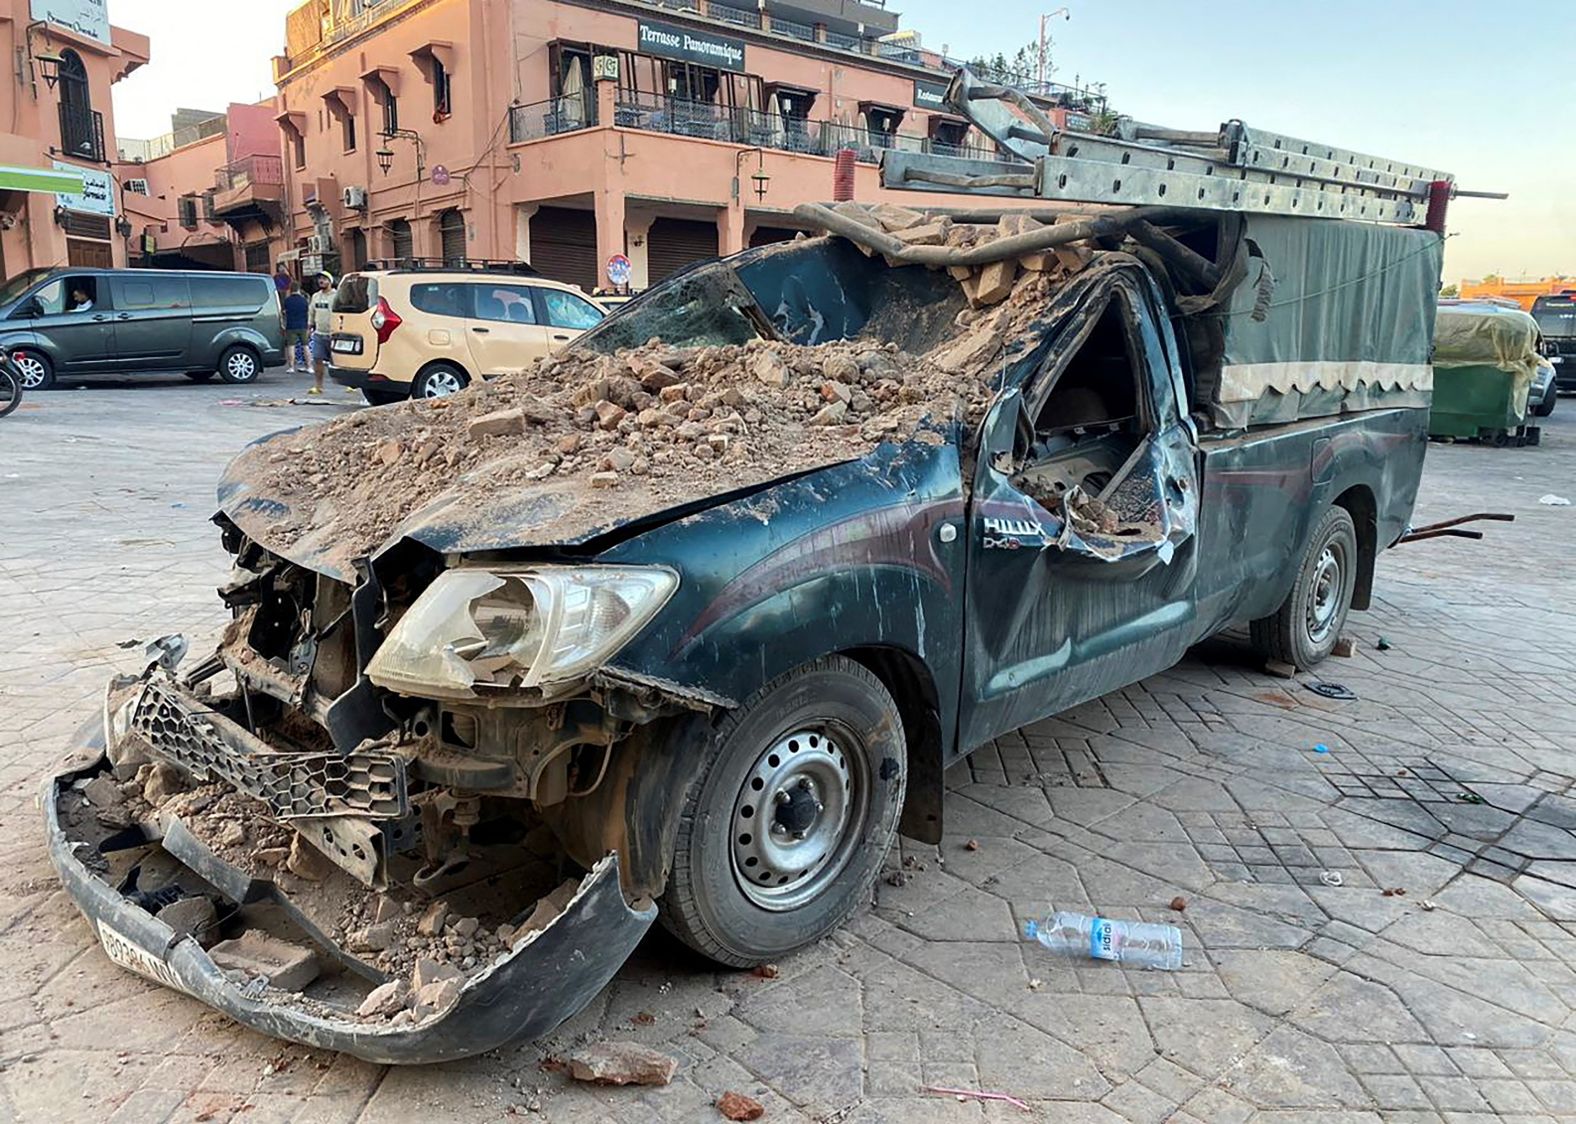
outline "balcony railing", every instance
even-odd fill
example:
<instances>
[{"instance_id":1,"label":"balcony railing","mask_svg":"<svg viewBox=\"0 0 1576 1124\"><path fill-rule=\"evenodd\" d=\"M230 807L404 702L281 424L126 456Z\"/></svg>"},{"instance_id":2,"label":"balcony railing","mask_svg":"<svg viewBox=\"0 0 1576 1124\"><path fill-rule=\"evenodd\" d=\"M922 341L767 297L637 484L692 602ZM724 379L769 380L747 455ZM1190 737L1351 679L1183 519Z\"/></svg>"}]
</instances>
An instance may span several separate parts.
<instances>
[{"instance_id":1,"label":"balcony railing","mask_svg":"<svg viewBox=\"0 0 1576 1124\"><path fill-rule=\"evenodd\" d=\"M215 175L215 186L222 191L254 185L276 186L284 184L283 162L280 156L266 154L255 154L234 162L218 170Z\"/></svg>"},{"instance_id":2,"label":"balcony railing","mask_svg":"<svg viewBox=\"0 0 1576 1124\"><path fill-rule=\"evenodd\" d=\"M553 98L546 101L510 107L510 139L512 143L539 139L585 129L596 124L597 109L594 91L588 90L578 96Z\"/></svg>"},{"instance_id":3,"label":"balcony railing","mask_svg":"<svg viewBox=\"0 0 1576 1124\"><path fill-rule=\"evenodd\" d=\"M751 29L760 29L762 25L758 11L732 8L720 3L708 5L708 12L712 19Z\"/></svg>"},{"instance_id":4,"label":"balcony railing","mask_svg":"<svg viewBox=\"0 0 1576 1124\"><path fill-rule=\"evenodd\" d=\"M62 102L59 107L62 151L67 156L94 162L105 162L106 156L103 129L103 118L100 112L84 109Z\"/></svg>"},{"instance_id":5,"label":"balcony railing","mask_svg":"<svg viewBox=\"0 0 1576 1124\"><path fill-rule=\"evenodd\" d=\"M955 145L915 135L887 134L853 125L788 117L748 109L736 110L710 103L670 97L622 94L616 105L614 125L624 128L829 157L845 147L855 150L857 159L872 163L883 148L994 160L998 152L990 142ZM598 124L595 103L589 91L582 95L513 107L510 112L511 142L535 140L585 129Z\"/></svg>"}]
</instances>

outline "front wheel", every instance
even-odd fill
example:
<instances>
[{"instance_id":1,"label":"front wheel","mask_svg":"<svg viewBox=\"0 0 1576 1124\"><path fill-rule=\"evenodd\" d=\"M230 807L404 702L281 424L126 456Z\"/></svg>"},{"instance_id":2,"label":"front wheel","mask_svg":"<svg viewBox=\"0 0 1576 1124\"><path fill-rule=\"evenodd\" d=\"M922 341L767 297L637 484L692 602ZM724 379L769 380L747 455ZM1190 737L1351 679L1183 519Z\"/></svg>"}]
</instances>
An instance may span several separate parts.
<instances>
[{"instance_id":1,"label":"front wheel","mask_svg":"<svg viewBox=\"0 0 1576 1124\"><path fill-rule=\"evenodd\" d=\"M20 379L23 390L28 391L49 389L55 384L55 375L52 364L48 357L41 352L28 348L19 348L12 351L11 356L12 364Z\"/></svg>"},{"instance_id":2,"label":"front wheel","mask_svg":"<svg viewBox=\"0 0 1576 1124\"><path fill-rule=\"evenodd\" d=\"M1351 605L1359 558L1355 524L1346 508L1330 507L1313 532L1293 586L1285 601L1273 615L1252 622L1251 633L1255 648L1268 659L1290 664L1307 671L1329 656L1340 637Z\"/></svg>"},{"instance_id":3,"label":"front wheel","mask_svg":"<svg viewBox=\"0 0 1576 1124\"><path fill-rule=\"evenodd\" d=\"M20 405L23 393L20 379L8 369L0 366L0 417L4 417L12 412Z\"/></svg>"},{"instance_id":4,"label":"front wheel","mask_svg":"<svg viewBox=\"0 0 1576 1124\"><path fill-rule=\"evenodd\" d=\"M228 384L244 384L254 382L261 374L261 365L257 355L251 349L241 345L235 345L226 349L220 357L218 368L219 377Z\"/></svg>"},{"instance_id":5,"label":"front wheel","mask_svg":"<svg viewBox=\"0 0 1576 1124\"><path fill-rule=\"evenodd\" d=\"M722 965L749 967L808 944L838 927L867 899L895 835L906 787L907 766L903 727L897 706L879 679L862 665L842 657L827 657L789 673L704 729L708 741L701 773L690 787L678 826L672 870L661 904L664 925L686 944Z\"/></svg>"}]
</instances>

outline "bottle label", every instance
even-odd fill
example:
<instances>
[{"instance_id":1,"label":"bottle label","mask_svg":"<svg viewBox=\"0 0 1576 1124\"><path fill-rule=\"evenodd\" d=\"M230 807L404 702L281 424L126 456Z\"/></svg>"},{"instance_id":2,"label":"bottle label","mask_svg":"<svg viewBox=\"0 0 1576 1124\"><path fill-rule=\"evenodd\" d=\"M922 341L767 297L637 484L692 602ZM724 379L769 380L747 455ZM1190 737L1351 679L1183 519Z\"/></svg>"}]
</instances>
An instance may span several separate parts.
<instances>
[{"instance_id":1,"label":"bottle label","mask_svg":"<svg viewBox=\"0 0 1576 1124\"><path fill-rule=\"evenodd\" d=\"M1107 919L1096 917L1092 922L1090 933L1090 956L1097 959L1120 960L1119 944L1115 925Z\"/></svg>"}]
</instances>

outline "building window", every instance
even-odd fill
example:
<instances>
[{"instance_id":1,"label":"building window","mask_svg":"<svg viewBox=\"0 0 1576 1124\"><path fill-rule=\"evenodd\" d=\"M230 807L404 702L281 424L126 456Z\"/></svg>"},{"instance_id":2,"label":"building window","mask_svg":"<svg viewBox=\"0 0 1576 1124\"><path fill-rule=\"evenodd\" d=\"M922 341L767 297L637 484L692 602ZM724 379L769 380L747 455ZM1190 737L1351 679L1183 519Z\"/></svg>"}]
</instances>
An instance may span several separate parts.
<instances>
[{"instance_id":1,"label":"building window","mask_svg":"<svg viewBox=\"0 0 1576 1124\"><path fill-rule=\"evenodd\" d=\"M903 116L903 110L896 107L867 102L860 105L871 147L886 148L892 147L898 126Z\"/></svg>"},{"instance_id":2,"label":"building window","mask_svg":"<svg viewBox=\"0 0 1576 1124\"><path fill-rule=\"evenodd\" d=\"M303 170L306 166L305 140L303 131L291 125L286 127L287 137L287 142L293 157L294 166L296 170Z\"/></svg>"},{"instance_id":3,"label":"building window","mask_svg":"<svg viewBox=\"0 0 1576 1124\"><path fill-rule=\"evenodd\" d=\"M441 61L433 54L430 63L430 71L434 97L434 120L439 121L452 115L452 86L451 77Z\"/></svg>"},{"instance_id":4,"label":"building window","mask_svg":"<svg viewBox=\"0 0 1576 1124\"><path fill-rule=\"evenodd\" d=\"M953 118L933 116L930 121L930 149L933 154L954 156L962 154L966 146L969 127L967 122Z\"/></svg>"},{"instance_id":5,"label":"building window","mask_svg":"<svg viewBox=\"0 0 1576 1124\"><path fill-rule=\"evenodd\" d=\"M394 135L399 130L398 100L389 85L379 76L373 82L374 94L382 109L382 134L386 137Z\"/></svg>"},{"instance_id":6,"label":"building window","mask_svg":"<svg viewBox=\"0 0 1576 1124\"><path fill-rule=\"evenodd\" d=\"M357 145L355 117L346 109L340 116L342 131L343 152L352 154L356 149Z\"/></svg>"},{"instance_id":7,"label":"building window","mask_svg":"<svg viewBox=\"0 0 1576 1124\"><path fill-rule=\"evenodd\" d=\"M198 226L198 201L196 196L186 195L179 197L178 204L179 223L183 228L194 229Z\"/></svg>"},{"instance_id":8,"label":"building window","mask_svg":"<svg viewBox=\"0 0 1576 1124\"><path fill-rule=\"evenodd\" d=\"M92 109L87 71L78 52L68 48L61 52L61 60L58 65L60 102L59 107L62 152L67 155L96 162L105 161L102 115Z\"/></svg>"}]
</instances>

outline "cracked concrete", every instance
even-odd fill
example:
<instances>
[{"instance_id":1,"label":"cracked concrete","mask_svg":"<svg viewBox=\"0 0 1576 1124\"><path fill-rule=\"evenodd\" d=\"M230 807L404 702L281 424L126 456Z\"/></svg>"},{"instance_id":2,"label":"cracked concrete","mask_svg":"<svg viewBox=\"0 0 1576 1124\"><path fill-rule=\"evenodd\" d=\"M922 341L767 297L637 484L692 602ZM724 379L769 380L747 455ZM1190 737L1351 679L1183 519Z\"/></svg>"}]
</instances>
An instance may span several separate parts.
<instances>
[{"instance_id":1,"label":"cracked concrete","mask_svg":"<svg viewBox=\"0 0 1576 1124\"><path fill-rule=\"evenodd\" d=\"M347 407L251 407L286 393L270 384L240 392L179 381L38 395L0 424L0 827L0 966L0 1120L355 1121L720 1119L710 1105L729 1088L763 1101L769 1120L855 1123L1022 1120L1016 1109L923 1094L924 1085L1005 1091L1054 1121L1453 1121L1576 1117L1576 703L1568 691L1576 661L1567 576L1576 509L1539 507L1535 497L1576 476L1576 402L1561 402L1538 449L1431 448L1418 521L1476 510L1515 511L1516 525L1490 525L1485 543L1444 540L1401 548L1380 560L1374 611L1351 618L1357 654L1290 682L1259 673L1235 634L1201 645L1180 667L994 743L949 774L948 837L940 849L902 844L913 864L843 931L783 963L776 980L716 970L655 930L609 988L551 1040L440 1067L391 1070L266 1039L110 965L52 878L33 801L38 777L95 702L106 675L139 662L122 644L179 628L199 637L219 627L224 557L208 519L217 469L250 438ZM1159 974L1058 957L1017 938L1020 922L1054 907L1178 923L1184 929L1185 969ZM585 1037L634 1038L674 1053L682 1070L667 1089L578 1088L539 1063ZM1325 700L1307 688L1321 678L1352 687L1356 702Z\"/></svg>"}]
</instances>

